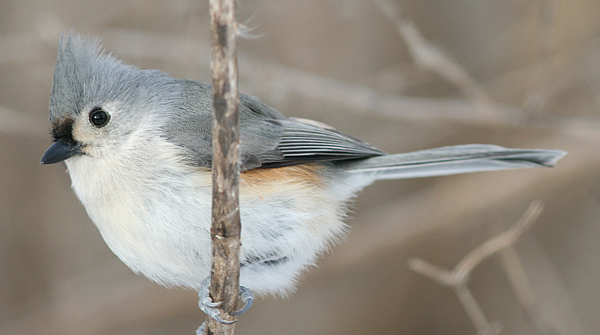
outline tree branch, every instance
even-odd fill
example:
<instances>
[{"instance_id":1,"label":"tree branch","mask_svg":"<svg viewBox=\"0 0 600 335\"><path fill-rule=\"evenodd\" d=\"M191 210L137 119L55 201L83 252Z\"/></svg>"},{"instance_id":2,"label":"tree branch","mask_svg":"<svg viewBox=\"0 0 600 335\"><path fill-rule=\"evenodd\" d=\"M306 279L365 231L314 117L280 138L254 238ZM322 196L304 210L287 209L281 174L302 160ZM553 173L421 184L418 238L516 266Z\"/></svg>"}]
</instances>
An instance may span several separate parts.
<instances>
[{"instance_id":1,"label":"tree branch","mask_svg":"<svg viewBox=\"0 0 600 335\"><path fill-rule=\"evenodd\" d=\"M534 201L529 207L523 217L508 230L492 238L473 250L468 254L455 266L453 270L448 270L420 259L413 259L409 260L409 266L412 270L430 278L443 285L452 287L472 322L477 329L479 334L499 334L500 330L499 326L489 322L467 287L468 280L472 270L480 263L492 255L499 252L508 247L512 246L528 228L530 228L540 214L543 208L541 201Z\"/></svg>"},{"instance_id":2,"label":"tree branch","mask_svg":"<svg viewBox=\"0 0 600 335\"><path fill-rule=\"evenodd\" d=\"M213 182L212 223L211 227L212 249L212 265L210 294L213 302L220 302L221 318L225 320L235 320L229 313L235 310L238 296L240 264L239 259L241 225L239 211L239 122L238 109L239 105L236 42L236 30L234 0L210 0L212 76L214 114L212 132L213 158L212 162ZM208 317L205 334L233 334L234 324L222 324Z\"/></svg>"}]
</instances>

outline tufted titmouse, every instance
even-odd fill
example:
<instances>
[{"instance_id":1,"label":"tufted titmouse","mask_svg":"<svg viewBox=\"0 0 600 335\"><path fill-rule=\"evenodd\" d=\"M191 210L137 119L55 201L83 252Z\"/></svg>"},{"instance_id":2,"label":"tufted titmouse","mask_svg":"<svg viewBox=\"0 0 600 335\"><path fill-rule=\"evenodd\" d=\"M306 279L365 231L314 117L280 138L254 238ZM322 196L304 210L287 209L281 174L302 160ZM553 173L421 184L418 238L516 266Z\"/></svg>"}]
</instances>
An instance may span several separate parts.
<instances>
[{"instance_id":1,"label":"tufted titmouse","mask_svg":"<svg viewBox=\"0 0 600 335\"><path fill-rule=\"evenodd\" d=\"M140 70L103 52L97 39L87 39L73 32L61 35L49 108L54 142L42 157L41 163L49 164L65 161L75 192L110 248L131 269L161 284L199 289L203 279L209 275L211 258L210 222L211 190L211 89L209 84L175 78L156 70ZM259 293L286 294L294 285L297 276L347 230L343 222L347 203L359 190L377 180L422 177L528 167L551 166L566 153L558 150L511 149L490 145L461 145L401 154L387 154L356 138L314 121L286 117L255 98L241 94L240 99L240 130L241 148L240 205L242 225L241 270L240 283Z\"/></svg>"}]
</instances>

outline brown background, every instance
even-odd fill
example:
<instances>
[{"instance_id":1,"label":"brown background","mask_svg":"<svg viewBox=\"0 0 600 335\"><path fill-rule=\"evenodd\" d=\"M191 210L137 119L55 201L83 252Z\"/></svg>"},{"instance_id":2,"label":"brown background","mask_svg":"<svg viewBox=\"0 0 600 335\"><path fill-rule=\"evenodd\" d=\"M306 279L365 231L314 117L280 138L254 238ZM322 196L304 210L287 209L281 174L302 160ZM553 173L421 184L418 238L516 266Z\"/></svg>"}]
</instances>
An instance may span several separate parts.
<instances>
[{"instance_id":1,"label":"brown background","mask_svg":"<svg viewBox=\"0 0 600 335\"><path fill-rule=\"evenodd\" d=\"M495 0L436 0L391 2L428 42L455 62L455 68L445 64L438 70L420 66L423 56L411 56L415 45L398 32L396 22L372 0L240 0L239 19L251 29L240 43L241 91L257 96L287 115L312 118L359 137L387 151L398 152L462 143L491 143L505 146L559 148L570 152L554 169L525 170L378 183L366 189L357 200L349 224L354 228L346 243L337 246L301 279L297 292L288 299L261 297L249 313L240 318L236 334L473 334L477 333L452 290L407 269L408 258L417 257L451 268L468 252L518 220L533 199L542 199L546 208L537 222L515 246L534 294L538 315L531 320L520 306L497 256L484 261L472 274L469 286L487 317L501 326L504 334L595 334L600 327L600 224L600 18L600 3L596 0L553 1ZM74 1L2 0L0 8L0 334L192 334L203 320L194 291L163 288L131 272L110 252L69 187L64 165L40 166L38 161L49 143L47 109L59 31L73 27L80 32L101 36L108 50L143 68L159 68L175 76L208 81L209 62L207 1ZM445 76L452 68L469 74L474 84L458 84Z\"/></svg>"}]
</instances>

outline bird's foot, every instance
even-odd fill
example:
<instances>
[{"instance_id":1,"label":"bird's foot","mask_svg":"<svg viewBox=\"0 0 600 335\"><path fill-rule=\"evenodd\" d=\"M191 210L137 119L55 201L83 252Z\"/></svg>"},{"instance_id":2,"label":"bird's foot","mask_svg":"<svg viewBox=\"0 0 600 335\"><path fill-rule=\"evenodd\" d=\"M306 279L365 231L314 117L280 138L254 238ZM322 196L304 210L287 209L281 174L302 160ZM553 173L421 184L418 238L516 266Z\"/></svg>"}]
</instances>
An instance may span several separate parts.
<instances>
[{"instance_id":1,"label":"bird's foot","mask_svg":"<svg viewBox=\"0 0 600 335\"><path fill-rule=\"evenodd\" d=\"M218 308L223 302L213 302L210 296L210 277L207 277L202 283L199 292L199 308L208 316L223 324L231 324L236 322L236 320L231 321L221 319L221 312ZM230 313L231 316L238 316L243 314L249 310L252 305L254 298L254 293L248 288L240 285L239 292L239 297L242 302L244 302L244 306L239 310ZM198 329L197 334L203 334L204 330L204 324ZM203 333L200 333L201 329Z\"/></svg>"}]
</instances>

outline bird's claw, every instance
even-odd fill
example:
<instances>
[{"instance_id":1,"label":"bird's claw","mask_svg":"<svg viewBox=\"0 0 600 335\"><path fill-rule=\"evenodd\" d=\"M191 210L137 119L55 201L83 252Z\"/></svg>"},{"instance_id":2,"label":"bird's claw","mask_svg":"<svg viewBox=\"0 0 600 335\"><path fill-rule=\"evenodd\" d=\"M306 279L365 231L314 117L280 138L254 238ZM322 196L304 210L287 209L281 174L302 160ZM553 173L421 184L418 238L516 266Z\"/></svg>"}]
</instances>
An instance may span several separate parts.
<instances>
[{"instance_id":1,"label":"bird's claw","mask_svg":"<svg viewBox=\"0 0 600 335\"><path fill-rule=\"evenodd\" d=\"M220 316L221 312L218 308L223 302L213 302L210 296L210 277L207 277L202 283L199 292L199 306L202 311L208 316L223 324L231 324L237 322L235 321L223 320Z\"/></svg>"},{"instance_id":2,"label":"bird's claw","mask_svg":"<svg viewBox=\"0 0 600 335\"><path fill-rule=\"evenodd\" d=\"M208 316L223 324L231 324L236 322L236 320L231 321L227 320L223 320L220 316L221 312L218 308L223 302L213 302L210 296L210 277L207 277L202 283L199 292L199 308ZM243 314L249 310L252 305L254 298L254 293L248 288L240 285L239 297L241 301L245 303L244 307L237 311L228 314L232 316L238 316Z\"/></svg>"},{"instance_id":3,"label":"bird's claw","mask_svg":"<svg viewBox=\"0 0 600 335\"><path fill-rule=\"evenodd\" d=\"M237 311L230 313L230 315L237 316L241 315L245 313L249 310L252 305L254 299L254 295L253 291L248 288L244 286L240 286L239 291L239 297L241 301L245 304L242 308Z\"/></svg>"}]
</instances>

